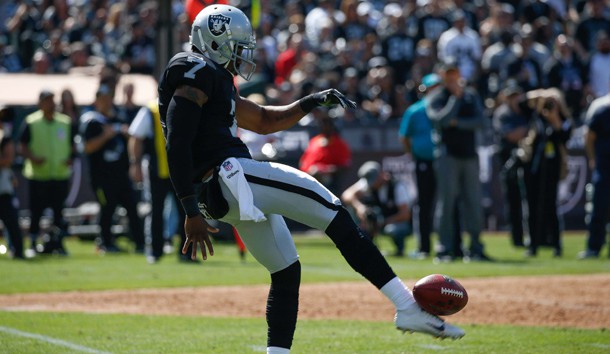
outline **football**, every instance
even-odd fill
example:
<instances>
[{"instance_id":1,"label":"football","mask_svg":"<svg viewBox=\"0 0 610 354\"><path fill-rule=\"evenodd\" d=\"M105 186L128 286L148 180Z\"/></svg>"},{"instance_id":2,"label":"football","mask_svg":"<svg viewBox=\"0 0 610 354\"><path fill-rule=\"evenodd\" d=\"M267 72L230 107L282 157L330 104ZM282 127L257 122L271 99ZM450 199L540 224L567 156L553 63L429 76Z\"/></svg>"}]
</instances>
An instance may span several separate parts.
<instances>
[{"instance_id":1,"label":"football","mask_svg":"<svg viewBox=\"0 0 610 354\"><path fill-rule=\"evenodd\" d=\"M465 288L456 280L446 275L438 274L431 274L417 281L413 289L413 294L418 305L428 312L435 315L442 316L446 316L454 314L463 309L466 305L468 301L468 295Z\"/></svg>"}]
</instances>

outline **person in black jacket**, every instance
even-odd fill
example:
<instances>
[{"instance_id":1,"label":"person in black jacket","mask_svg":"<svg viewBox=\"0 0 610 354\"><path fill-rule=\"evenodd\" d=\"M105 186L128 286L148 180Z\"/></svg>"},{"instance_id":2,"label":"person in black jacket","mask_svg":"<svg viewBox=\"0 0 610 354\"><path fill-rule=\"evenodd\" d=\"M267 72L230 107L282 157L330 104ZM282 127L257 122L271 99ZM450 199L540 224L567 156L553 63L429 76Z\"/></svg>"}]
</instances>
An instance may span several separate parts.
<instances>
[{"instance_id":1,"label":"person in black jacket","mask_svg":"<svg viewBox=\"0 0 610 354\"><path fill-rule=\"evenodd\" d=\"M555 42L555 51L553 59L549 60L545 66L544 69L547 80L548 87L552 87L559 88L564 94L567 106L571 108L571 112L574 119L578 119L583 111L585 104L585 87L589 84L587 63L581 60L574 50L574 40L570 37L562 34L558 36Z\"/></svg>"},{"instance_id":2,"label":"person in black jacket","mask_svg":"<svg viewBox=\"0 0 610 354\"><path fill-rule=\"evenodd\" d=\"M126 209L129 222L129 231L137 253L144 253L144 241L143 224L137 212L137 200L135 190L128 174L129 166L127 147L127 134L128 126L115 118L112 106L114 91L108 86L103 84L97 89L94 110L85 113L81 118L81 133L84 143L84 150L89 162L91 183L97 199L101 206L100 221L101 234L98 240L97 249L99 253L116 253L121 251L115 242L115 238L111 230L113 218L116 207L120 204Z\"/></svg>"},{"instance_id":3,"label":"person in black jacket","mask_svg":"<svg viewBox=\"0 0 610 354\"><path fill-rule=\"evenodd\" d=\"M480 237L483 224L482 195L482 188L479 178L479 159L476 149L476 135L488 127L489 121L483 114L482 102L476 90L466 86L455 63L446 63L441 66L440 74L443 80L443 84L430 93L429 103L426 108L427 113L433 124L433 135L436 142L435 164L438 192L438 201L437 212L440 212L439 243L437 250L437 260L448 261L460 256L460 250L456 243L458 237L455 233L454 221L455 207L458 197L463 201L463 213L465 228L470 236L470 246L465 258L466 261L473 260L487 261L491 260L484 252Z\"/></svg>"},{"instance_id":4,"label":"person in black jacket","mask_svg":"<svg viewBox=\"0 0 610 354\"><path fill-rule=\"evenodd\" d=\"M493 116L493 126L498 138L498 146L497 157L501 166L501 179L511 236L512 244L517 247L524 247L524 227L523 223L524 213L523 206L525 198L524 181L523 182L524 168L523 163L516 157L519 142L527 135L529 127L530 110L523 108L521 103L525 97L523 91L514 80L509 80L506 86L500 93L502 104L495 109Z\"/></svg>"}]
</instances>

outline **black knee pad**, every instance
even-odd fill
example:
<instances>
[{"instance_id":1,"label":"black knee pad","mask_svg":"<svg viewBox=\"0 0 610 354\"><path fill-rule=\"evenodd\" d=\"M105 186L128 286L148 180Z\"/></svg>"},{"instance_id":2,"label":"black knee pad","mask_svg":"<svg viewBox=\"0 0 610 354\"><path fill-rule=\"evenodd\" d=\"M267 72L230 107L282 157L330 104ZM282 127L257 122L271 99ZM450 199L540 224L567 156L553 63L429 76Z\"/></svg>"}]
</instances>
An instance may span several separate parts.
<instances>
[{"instance_id":1,"label":"black knee pad","mask_svg":"<svg viewBox=\"0 0 610 354\"><path fill-rule=\"evenodd\" d=\"M271 275L271 285L267 303L266 316L268 327L268 338L267 345L277 347L290 349L296 327L298 307L299 291L301 276L301 263L297 261L288 267Z\"/></svg>"},{"instance_id":2,"label":"black knee pad","mask_svg":"<svg viewBox=\"0 0 610 354\"><path fill-rule=\"evenodd\" d=\"M340 210L325 231L334 243L351 267L370 281L379 289L390 280L396 276L379 250L354 222L348 211L344 208L340 208Z\"/></svg>"}]
</instances>

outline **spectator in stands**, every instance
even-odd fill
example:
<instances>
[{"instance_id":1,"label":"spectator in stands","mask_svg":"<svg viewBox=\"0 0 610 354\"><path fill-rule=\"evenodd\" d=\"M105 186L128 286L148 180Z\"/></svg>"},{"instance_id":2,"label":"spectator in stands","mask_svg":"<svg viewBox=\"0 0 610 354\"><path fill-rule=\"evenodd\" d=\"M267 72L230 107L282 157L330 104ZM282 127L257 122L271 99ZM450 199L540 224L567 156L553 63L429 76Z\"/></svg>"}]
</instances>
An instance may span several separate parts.
<instances>
[{"instance_id":1,"label":"spectator in stands","mask_svg":"<svg viewBox=\"0 0 610 354\"><path fill-rule=\"evenodd\" d=\"M535 60L538 64L541 69L545 66L548 61L552 56L552 52L544 45L538 41L537 36L535 31L535 27L529 24L524 24L521 28L519 33L520 43L522 47L528 47L528 56ZM546 82L544 79L541 81Z\"/></svg>"},{"instance_id":2,"label":"spectator in stands","mask_svg":"<svg viewBox=\"0 0 610 354\"><path fill-rule=\"evenodd\" d=\"M490 4L490 15L483 20L480 26L480 31L481 41L483 48L486 48L502 39L501 35L507 31L512 31L515 23L514 19L515 15L515 7L509 3L503 2L498 2Z\"/></svg>"},{"instance_id":3,"label":"spectator in stands","mask_svg":"<svg viewBox=\"0 0 610 354\"><path fill-rule=\"evenodd\" d=\"M406 237L411 234L411 207L410 202L412 198L409 194L408 190L402 181L393 177L388 171L383 171L380 164L375 161L367 161L359 168L358 173L359 180L344 191L341 196L344 205L351 208L361 228L374 240L380 233L392 237L396 249L392 255L398 257L404 257Z\"/></svg>"},{"instance_id":4,"label":"spectator in stands","mask_svg":"<svg viewBox=\"0 0 610 354\"><path fill-rule=\"evenodd\" d=\"M489 121L484 117L481 99L475 89L466 86L455 63L444 63L440 70L443 85L432 92L426 110L429 117L433 123L436 144L437 148L435 164L439 201L437 209L440 213L439 236L439 245L436 256L440 261L450 261L459 255L459 250L452 249L457 237L454 233L454 215L456 202L459 195L468 216L463 221L470 236L470 245L466 260L490 261L490 259L485 253L480 237L483 225L483 213L481 205L482 189L479 179L479 158L476 150L477 144L476 134L486 131Z\"/></svg>"},{"instance_id":5,"label":"spectator in stands","mask_svg":"<svg viewBox=\"0 0 610 354\"><path fill-rule=\"evenodd\" d=\"M131 73L152 74L154 70L155 60L155 54L154 39L147 33L143 23L140 19L132 21L131 37L126 42L124 53L122 59L127 66L128 70L127 71Z\"/></svg>"},{"instance_id":6,"label":"spectator in stands","mask_svg":"<svg viewBox=\"0 0 610 354\"><path fill-rule=\"evenodd\" d=\"M45 89L39 93L38 110L30 114L25 118L20 137L20 153L25 159L23 174L29 183L30 234L31 246L26 252L27 256L33 256L35 250L41 253L54 253L67 254L63 244L63 238L67 233L67 225L62 214L66 198L68 194L72 160L74 151L73 136L70 117L58 112L54 100L54 93ZM39 236L41 216L46 208L51 208L53 213L53 225L58 230L49 232L51 239L47 240L40 247L36 247L36 242Z\"/></svg>"},{"instance_id":7,"label":"spectator in stands","mask_svg":"<svg viewBox=\"0 0 610 354\"><path fill-rule=\"evenodd\" d=\"M50 2L49 6L45 9L42 15L42 26L43 30L48 31L53 29L60 28L70 16L67 0L56 0Z\"/></svg>"},{"instance_id":8,"label":"spectator in stands","mask_svg":"<svg viewBox=\"0 0 610 354\"><path fill-rule=\"evenodd\" d=\"M553 11L553 9L546 1L540 0L526 0L522 5L522 9L521 13L520 18L521 23L527 23L532 24L537 19L541 17L545 17L550 18Z\"/></svg>"},{"instance_id":9,"label":"spectator in stands","mask_svg":"<svg viewBox=\"0 0 610 354\"><path fill-rule=\"evenodd\" d=\"M358 40L364 38L366 34L374 32L374 29L369 25L368 21L369 13L357 13L359 2L355 0L345 0L341 2L341 13L344 14L345 18L340 24L337 30L337 37L343 38L347 41Z\"/></svg>"},{"instance_id":10,"label":"spectator in stands","mask_svg":"<svg viewBox=\"0 0 610 354\"><path fill-rule=\"evenodd\" d=\"M418 33L417 38L418 40L427 39L436 45L437 42L442 33L451 27L451 23L448 18L449 14L448 9L445 8L443 0L432 0L426 1L425 5L416 14L418 25Z\"/></svg>"},{"instance_id":11,"label":"spectator in stands","mask_svg":"<svg viewBox=\"0 0 610 354\"><path fill-rule=\"evenodd\" d=\"M0 35L0 73L15 73L20 71L23 69L21 60L15 52L14 47L10 45L7 45L7 41L4 35Z\"/></svg>"},{"instance_id":12,"label":"spectator in stands","mask_svg":"<svg viewBox=\"0 0 610 354\"><path fill-rule=\"evenodd\" d=\"M68 57L64 62L62 66L62 71L66 73L78 73L90 75L98 74L104 64L104 59L96 57L90 55L88 45L83 42L74 42L70 44L68 51Z\"/></svg>"},{"instance_id":13,"label":"spectator in stands","mask_svg":"<svg viewBox=\"0 0 610 354\"><path fill-rule=\"evenodd\" d=\"M517 59L516 53L514 49L514 34L512 30L504 30L500 35L500 40L488 47L483 54L481 64L482 75L481 80L481 85L484 97L490 97L495 98L506 81L507 77L506 67Z\"/></svg>"},{"instance_id":14,"label":"spectator in stands","mask_svg":"<svg viewBox=\"0 0 610 354\"><path fill-rule=\"evenodd\" d=\"M101 206L100 220L101 234L98 240L97 248L100 253L115 253L123 251L117 246L111 227L116 207L120 204L126 209L129 222L129 231L136 253L144 253L144 238L142 222L137 212L136 199L136 194L128 174L129 168L129 162L127 150L127 125L117 120L114 115L112 101L114 94L109 86L100 85L97 91L94 106L94 110L86 113L81 118L81 133L84 143L84 151L89 160L91 183L98 201Z\"/></svg>"},{"instance_id":15,"label":"spectator in stands","mask_svg":"<svg viewBox=\"0 0 610 354\"><path fill-rule=\"evenodd\" d=\"M35 37L40 30L40 24L41 14L34 5L33 1L23 1L18 7L13 16L7 22L7 29L11 39L10 44L14 47L16 52L25 68L29 68L31 59L36 49Z\"/></svg>"},{"instance_id":16,"label":"spectator in stands","mask_svg":"<svg viewBox=\"0 0 610 354\"><path fill-rule=\"evenodd\" d=\"M128 17L126 17L126 5L122 2L117 2L109 6L110 7L108 11L107 19L104 25L105 39L105 46L111 48L115 56L122 52L123 43L121 41L123 33L124 24L121 22ZM111 59L109 62L113 62Z\"/></svg>"},{"instance_id":17,"label":"spectator in stands","mask_svg":"<svg viewBox=\"0 0 610 354\"><path fill-rule=\"evenodd\" d=\"M52 66L51 59L49 55L46 51L42 50L37 50L32 58L31 63L31 71L33 74L37 74L41 75L48 74L52 73Z\"/></svg>"},{"instance_id":18,"label":"spectator in stands","mask_svg":"<svg viewBox=\"0 0 610 354\"><path fill-rule=\"evenodd\" d=\"M305 36L309 44L316 49L319 47L319 40L322 27L329 22L334 23L339 23L343 22L344 14L334 8L334 2L331 0L319 0L317 6L307 13L305 19L305 27L306 31Z\"/></svg>"},{"instance_id":19,"label":"spectator in stands","mask_svg":"<svg viewBox=\"0 0 610 354\"><path fill-rule=\"evenodd\" d=\"M466 26L478 33L479 29L480 22L476 12L477 12L476 6L473 1L461 0L453 0L454 10L460 10L464 12Z\"/></svg>"},{"instance_id":20,"label":"spectator in stands","mask_svg":"<svg viewBox=\"0 0 610 354\"><path fill-rule=\"evenodd\" d=\"M367 92L368 96L363 99L361 107L367 114L369 119L382 122L391 119L397 119L406 107L403 101L404 95L399 94L400 92L394 84L394 77L392 69L388 66L385 58L381 57L375 57L369 61L369 70L366 79Z\"/></svg>"},{"instance_id":21,"label":"spectator in stands","mask_svg":"<svg viewBox=\"0 0 610 354\"><path fill-rule=\"evenodd\" d=\"M595 98L601 97L610 92L610 85L608 84L610 81L610 36L607 32L600 31L597 35L597 42L596 51L592 53L589 66L589 80L591 87L592 93Z\"/></svg>"},{"instance_id":22,"label":"spectator in stands","mask_svg":"<svg viewBox=\"0 0 610 354\"><path fill-rule=\"evenodd\" d=\"M607 18L607 13L608 7L604 0L586 0L585 12L576 25L575 36L577 47L577 49L581 55L593 53L597 48L597 38L600 33L605 33L610 36L610 19Z\"/></svg>"},{"instance_id":23,"label":"spectator in stands","mask_svg":"<svg viewBox=\"0 0 610 354\"><path fill-rule=\"evenodd\" d=\"M574 40L570 37L562 34L557 37L555 41L555 49L553 58L548 61L544 69L548 82L548 87L555 87L563 91L565 96L567 105L571 109L573 117L579 118L586 104L586 95L590 90L588 86L589 77L587 71L587 63L582 61L576 54L574 50Z\"/></svg>"},{"instance_id":24,"label":"spectator in stands","mask_svg":"<svg viewBox=\"0 0 610 354\"><path fill-rule=\"evenodd\" d=\"M437 51L437 56L440 61L455 61L459 67L462 77L468 81L473 82L477 79L479 72L479 64L482 53L482 50L478 33L466 25L466 16L464 11L460 9L455 9L450 16L452 23L452 27L442 33L438 40Z\"/></svg>"},{"instance_id":25,"label":"spectator in stands","mask_svg":"<svg viewBox=\"0 0 610 354\"><path fill-rule=\"evenodd\" d=\"M394 71L397 83L405 83L409 77L409 71L412 65L415 56L415 52L417 29L414 17L408 18L405 14L400 6L395 3L389 3L383 10L390 9L385 22L380 22L380 28L383 23L385 28L381 34L382 40L382 50L381 54L388 60L388 64Z\"/></svg>"},{"instance_id":26,"label":"spectator in stands","mask_svg":"<svg viewBox=\"0 0 610 354\"><path fill-rule=\"evenodd\" d=\"M506 85L500 93L499 99L501 103L495 110L493 114L493 126L499 141L497 155L501 168L501 176L506 214L509 222L512 244L517 247L524 247L524 227L523 223L524 215L522 206L525 200L525 189L523 178L524 174L523 165L517 156L518 144L527 134L529 125L529 113L520 106L523 99L523 91L514 80L509 80Z\"/></svg>"},{"instance_id":27,"label":"spectator in stands","mask_svg":"<svg viewBox=\"0 0 610 354\"><path fill-rule=\"evenodd\" d=\"M606 242L607 225L610 221L609 217L610 213L610 171L610 93L593 101L587 112L586 118L587 130L585 137L585 146L587 155L589 159L589 166L593 171L592 181L593 185L592 211L588 223L588 238L585 250L578 254L579 259L598 258L602 248ZM608 256L610 258L610 250Z\"/></svg>"},{"instance_id":28,"label":"spectator in stands","mask_svg":"<svg viewBox=\"0 0 610 354\"><path fill-rule=\"evenodd\" d=\"M279 54L275 63L275 82L277 86L288 80L292 71L302 59L305 52L305 45L303 36L299 33L294 33L288 40L288 48Z\"/></svg>"},{"instance_id":29,"label":"spectator in stands","mask_svg":"<svg viewBox=\"0 0 610 354\"><path fill-rule=\"evenodd\" d=\"M516 49L516 59L507 66L506 71L506 78L511 78L517 80L518 84L526 91L542 88L544 84L544 80L542 68L538 60L532 57L530 49L533 43L531 30L527 30L525 31L521 31L519 36L520 40L519 45Z\"/></svg>"},{"instance_id":30,"label":"spectator in stands","mask_svg":"<svg viewBox=\"0 0 610 354\"><path fill-rule=\"evenodd\" d=\"M419 208L418 219L418 238L419 242L418 249L413 255L415 259L422 259L429 256L431 249L430 236L433 230L434 210L436 195L436 179L433 166L435 145L432 139L432 125L426 113L426 96L440 84L441 78L434 72L423 77L419 90L424 96L405 111L401 123L399 131L399 137L404 147L406 153L411 155L414 160L418 195L417 203Z\"/></svg>"},{"instance_id":31,"label":"spectator in stands","mask_svg":"<svg viewBox=\"0 0 610 354\"><path fill-rule=\"evenodd\" d=\"M4 224L3 233L4 237L9 241L7 242L10 254L15 259L24 259L23 244L23 237L18 218L18 211L14 203L16 179L13 173L12 167L15 155L15 148L11 136L11 132L5 128L5 123L12 123L14 119L14 111L4 104L0 104L0 220Z\"/></svg>"},{"instance_id":32,"label":"spectator in stands","mask_svg":"<svg viewBox=\"0 0 610 354\"><path fill-rule=\"evenodd\" d=\"M319 134L311 138L308 145L300 159L299 164L299 169L309 174L315 178L327 188L335 194L339 194L340 180L342 174L351 164L351 150L348 144L340 135L332 118L327 115L323 115L318 121L320 130Z\"/></svg>"},{"instance_id":33,"label":"spectator in stands","mask_svg":"<svg viewBox=\"0 0 610 354\"><path fill-rule=\"evenodd\" d=\"M414 102L419 94L417 90L419 85L422 81L424 76L429 73L433 72L435 63L436 63L435 50L431 41L424 39L417 42L415 52L415 57L412 65L409 70L407 85L414 91L411 96L415 97L410 102Z\"/></svg>"},{"instance_id":34,"label":"spectator in stands","mask_svg":"<svg viewBox=\"0 0 610 354\"><path fill-rule=\"evenodd\" d=\"M43 44L44 50L49 54L51 69L52 73L58 73L62 72L62 66L64 62L67 58L66 53L68 49L66 43L62 37L62 30L56 29L50 32L49 37Z\"/></svg>"}]
</instances>

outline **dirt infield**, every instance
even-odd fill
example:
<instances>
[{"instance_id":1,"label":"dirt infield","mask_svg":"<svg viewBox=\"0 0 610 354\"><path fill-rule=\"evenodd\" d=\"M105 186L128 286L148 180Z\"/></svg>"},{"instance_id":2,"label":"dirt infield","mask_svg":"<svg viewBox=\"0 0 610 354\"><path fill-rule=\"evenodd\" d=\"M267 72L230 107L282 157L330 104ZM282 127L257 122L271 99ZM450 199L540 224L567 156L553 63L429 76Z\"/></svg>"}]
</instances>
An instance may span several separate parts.
<instances>
[{"instance_id":1,"label":"dirt infield","mask_svg":"<svg viewBox=\"0 0 610 354\"><path fill-rule=\"evenodd\" d=\"M459 280L469 292L469 303L463 311L450 317L451 322L466 324L504 324L588 328L610 328L610 308L607 304L607 297L610 292L610 274L595 275L479 278ZM132 290L127 291L115 290L111 291L0 295L0 309L18 311L55 311L101 313L113 313L234 317L263 317L268 286L227 286L215 287ZM393 317L393 308L385 298L372 286L364 281L327 284L306 284L301 286L300 319L341 319L390 321ZM191 300L196 297L205 306L191 307ZM405 280L406 285L413 285L416 280Z\"/></svg>"}]
</instances>

